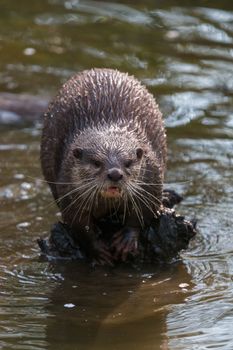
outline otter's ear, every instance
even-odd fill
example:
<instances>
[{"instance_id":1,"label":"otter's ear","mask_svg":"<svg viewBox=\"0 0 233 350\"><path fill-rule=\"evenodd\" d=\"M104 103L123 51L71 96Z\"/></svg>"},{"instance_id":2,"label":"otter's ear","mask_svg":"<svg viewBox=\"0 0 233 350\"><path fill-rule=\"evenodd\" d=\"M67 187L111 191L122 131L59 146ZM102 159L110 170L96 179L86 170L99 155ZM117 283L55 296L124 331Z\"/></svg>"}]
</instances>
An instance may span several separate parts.
<instances>
[{"instance_id":1,"label":"otter's ear","mask_svg":"<svg viewBox=\"0 0 233 350\"><path fill-rule=\"evenodd\" d=\"M141 148L137 148L136 151L137 158L140 160L142 157L143 153L143 149Z\"/></svg>"},{"instance_id":2,"label":"otter's ear","mask_svg":"<svg viewBox=\"0 0 233 350\"><path fill-rule=\"evenodd\" d=\"M74 157L78 159L82 159L83 154L83 150L80 148L75 148L73 151L73 153Z\"/></svg>"}]
</instances>

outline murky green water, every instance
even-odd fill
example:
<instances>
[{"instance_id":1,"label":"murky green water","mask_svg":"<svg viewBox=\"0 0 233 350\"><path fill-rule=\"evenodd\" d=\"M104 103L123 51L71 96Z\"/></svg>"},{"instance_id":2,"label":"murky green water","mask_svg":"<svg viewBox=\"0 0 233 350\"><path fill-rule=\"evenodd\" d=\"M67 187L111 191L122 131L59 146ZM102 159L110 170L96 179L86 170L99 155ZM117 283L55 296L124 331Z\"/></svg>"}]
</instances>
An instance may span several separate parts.
<instances>
[{"instance_id":1,"label":"murky green water","mask_svg":"<svg viewBox=\"0 0 233 350\"><path fill-rule=\"evenodd\" d=\"M46 184L35 179L41 177L39 158L40 125L24 127L0 126L0 308L0 349L40 350L45 349L170 349L174 350L205 349L233 349L232 325L233 321L233 188L232 165L233 140L233 4L230 0L220 1L134 1L126 0L117 2L73 0L17 1L1 0L0 8L0 91L27 92L43 96L52 96L62 82L76 71L93 67L111 67L130 72L143 81L157 98L166 121L169 145L169 160L166 181L186 198L178 210L189 217L197 216L200 233L187 252L183 252L183 261L162 269L150 268L140 271L123 268L112 271L103 269L91 270L86 266L74 263L50 263L40 260L36 239L46 234L53 222L57 220L57 212Z\"/></svg>"}]
</instances>

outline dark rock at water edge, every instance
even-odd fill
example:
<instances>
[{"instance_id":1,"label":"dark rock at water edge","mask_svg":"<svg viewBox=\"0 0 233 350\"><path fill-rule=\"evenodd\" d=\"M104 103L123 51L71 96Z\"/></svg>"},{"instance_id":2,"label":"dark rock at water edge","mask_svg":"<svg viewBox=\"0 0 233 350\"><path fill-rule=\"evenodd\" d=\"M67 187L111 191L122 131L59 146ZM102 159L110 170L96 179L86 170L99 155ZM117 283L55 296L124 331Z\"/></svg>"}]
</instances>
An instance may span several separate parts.
<instances>
[{"instance_id":1,"label":"dark rock at water edge","mask_svg":"<svg viewBox=\"0 0 233 350\"><path fill-rule=\"evenodd\" d=\"M126 263L139 264L145 263L154 264L166 263L179 256L180 251L188 248L189 242L196 234L196 223L186 220L184 217L176 213L172 207L183 199L183 198L171 190L164 190L163 197L163 207L160 211L159 216L154 220L149 228L143 231L139 239L138 246L138 256L130 256ZM50 235L47 239L40 238L37 241L43 255L50 259L86 260L85 254L81 251L79 246L74 242L72 230L69 226L61 222L59 222L53 225ZM121 224L114 217L109 217L102 219L99 223L99 227L98 238L110 247L112 235L121 228ZM115 264L122 262L116 259L114 261Z\"/></svg>"}]
</instances>

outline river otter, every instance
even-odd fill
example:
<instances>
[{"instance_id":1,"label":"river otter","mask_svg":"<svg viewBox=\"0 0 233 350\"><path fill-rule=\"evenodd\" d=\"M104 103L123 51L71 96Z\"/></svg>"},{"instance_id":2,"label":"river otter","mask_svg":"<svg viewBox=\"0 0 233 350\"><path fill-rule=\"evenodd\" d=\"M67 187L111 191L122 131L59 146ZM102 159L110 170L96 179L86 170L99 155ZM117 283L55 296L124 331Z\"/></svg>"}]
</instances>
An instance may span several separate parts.
<instances>
[{"instance_id":1,"label":"river otter","mask_svg":"<svg viewBox=\"0 0 233 350\"><path fill-rule=\"evenodd\" d=\"M82 72L74 76L64 84L57 96L51 103L44 117L41 147L41 161L43 173L51 189L53 195L62 213L63 219L72 229L75 234L75 238L87 256L99 262L111 262L112 254L109 249L114 252L115 257L125 260L128 254L137 254L137 241L141 230L148 226L156 215L161 205L163 181L166 158L166 137L161 113L153 97L139 81L125 73L110 69L90 69ZM117 215L124 227L114 235L111 247L106 247L98 237L98 220L107 215Z\"/></svg>"}]
</instances>

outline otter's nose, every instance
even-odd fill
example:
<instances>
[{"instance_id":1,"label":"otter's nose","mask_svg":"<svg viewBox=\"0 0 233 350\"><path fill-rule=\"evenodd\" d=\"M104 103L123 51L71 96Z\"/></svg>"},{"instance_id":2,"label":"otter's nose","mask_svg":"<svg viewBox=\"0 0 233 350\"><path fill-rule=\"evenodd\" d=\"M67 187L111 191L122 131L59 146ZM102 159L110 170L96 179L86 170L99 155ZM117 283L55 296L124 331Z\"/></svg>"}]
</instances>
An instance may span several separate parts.
<instances>
[{"instance_id":1,"label":"otter's nose","mask_svg":"<svg viewBox=\"0 0 233 350\"><path fill-rule=\"evenodd\" d=\"M112 181L116 182L122 179L123 178L123 174L121 170L117 168L113 168L109 170L107 175L108 179L110 179Z\"/></svg>"}]
</instances>

